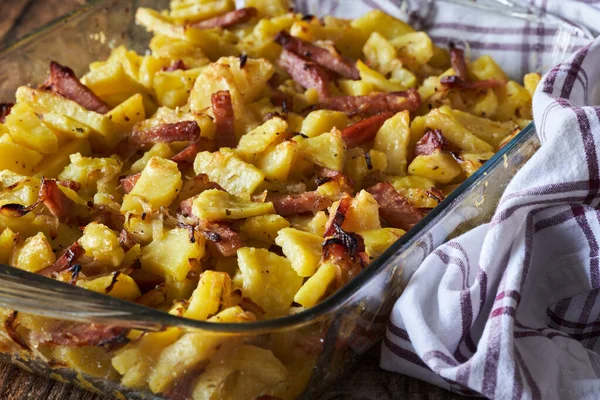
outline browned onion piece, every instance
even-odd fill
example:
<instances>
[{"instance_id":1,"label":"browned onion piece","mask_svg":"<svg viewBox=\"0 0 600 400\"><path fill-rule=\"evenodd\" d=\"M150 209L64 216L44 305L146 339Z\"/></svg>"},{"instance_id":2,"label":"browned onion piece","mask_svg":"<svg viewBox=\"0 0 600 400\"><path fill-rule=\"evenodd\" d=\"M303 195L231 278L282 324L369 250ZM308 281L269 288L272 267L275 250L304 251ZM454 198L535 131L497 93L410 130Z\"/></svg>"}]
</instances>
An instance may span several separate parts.
<instances>
[{"instance_id":1,"label":"browned onion piece","mask_svg":"<svg viewBox=\"0 0 600 400\"><path fill-rule=\"evenodd\" d=\"M60 257L51 265L35 273L49 277L66 270L70 268L75 261L85 253L85 250L80 246L78 242L74 242L70 247L66 249Z\"/></svg>"}]
</instances>

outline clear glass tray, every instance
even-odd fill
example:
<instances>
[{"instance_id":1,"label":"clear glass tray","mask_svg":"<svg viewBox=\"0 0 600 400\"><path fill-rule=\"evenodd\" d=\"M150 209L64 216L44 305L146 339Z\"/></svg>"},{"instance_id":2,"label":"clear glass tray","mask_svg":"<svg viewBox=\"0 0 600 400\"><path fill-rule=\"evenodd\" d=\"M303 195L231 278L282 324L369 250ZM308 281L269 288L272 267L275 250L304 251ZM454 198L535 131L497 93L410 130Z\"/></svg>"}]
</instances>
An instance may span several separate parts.
<instances>
[{"instance_id":1,"label":"clear glass tray","mask_svg":"<svg viewBox=\"0 0 600 400\"><path fill-rule=\"evenodd\" d=\"M43 316L56 321L72 321L121 328L151 330L178 327L186 334L197 335L199 341L214 341L215 347L226 346L228 341L240 341L272 350L275 355L285 361L289 374L285 381L279 384L288 397L315 398L383 335L391 308L412 275L425 257L444 241L488 221L509 181L536 150L539 144L532 123L413 228L351 282L320 304L303 312L283 318L242 324L214 324L186 319L67 285L12 268L0 265L0 305L23 315ZM49 60L56 60L82 74L91 61L105 58L113 47L122 44L143 53L150 39L150 35L133 23L136 7L166 8L168 2L159 0L96 0L0 52L0 100L9 102L18 86L28 83L39 83L45 79ZM117 398L146 399L165 398L151 393L121 386L114 376L99 368L84 368L81 355L70 355L70 365L55 362L51 348L21 346L0 329L0 352L2 356L26 369L60 380L67 380L85 388ZM507 18L522 18L513 11L503 9ZM497 2L489 1L474 6L483 5L495 9ZM100 353L98 348L85 350L91 355Z\"/></svg>"}]
</instances>

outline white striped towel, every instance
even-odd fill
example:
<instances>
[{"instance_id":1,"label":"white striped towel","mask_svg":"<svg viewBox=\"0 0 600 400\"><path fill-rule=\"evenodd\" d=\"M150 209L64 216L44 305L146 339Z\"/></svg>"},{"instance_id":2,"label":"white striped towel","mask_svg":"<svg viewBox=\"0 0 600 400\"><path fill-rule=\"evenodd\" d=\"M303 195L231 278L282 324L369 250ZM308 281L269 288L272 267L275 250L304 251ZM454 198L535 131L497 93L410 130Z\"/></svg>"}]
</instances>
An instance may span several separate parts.
<instances>
[{"instance_id":1,"label":"white striped towel","mask_svg":"<svg viewBox=\"0 0 600 400\"><path fill-rule=\"evenodd\" d=\"M425 260L394 307L381 354L381 367L426 380L454 391L501 399L533 399L600 399L600 210L600 39L580 50L568 61L550 70L541 83L534 98L534 119L542 146L509 185L491 222L441 246ZM588 5L591 14L599 10L598 6Z\"/></svg>"}]
</instances>

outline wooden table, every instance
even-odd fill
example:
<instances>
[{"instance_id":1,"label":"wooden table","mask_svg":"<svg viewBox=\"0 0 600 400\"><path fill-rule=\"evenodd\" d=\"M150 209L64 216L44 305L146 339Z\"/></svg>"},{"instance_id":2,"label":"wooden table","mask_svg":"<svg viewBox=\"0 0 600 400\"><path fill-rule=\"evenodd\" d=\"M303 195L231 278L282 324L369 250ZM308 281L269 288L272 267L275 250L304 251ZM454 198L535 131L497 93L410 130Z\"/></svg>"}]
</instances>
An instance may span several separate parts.
<instances>
[{"instance_id":1,"label":"wooden table","mask_svg":"<svg viewBox=\"0 0 600 400\"><path fill-rule=\"evenodd\" d=\"M391 400L400 399L423 400L460 399L464 398L418 380L379 370L377 366L376 352L372 352L361 364L349 372L349 377L334 386L329 394L323 395L324 399L349 399L353 393L357 393L361 385L376 382L376 386L382 388L372 398L379 400ZM72 10L86 1L84 0L0 0L0 45L12 42L40 26ZM104 397L96 395L72 386L28 373L12 365L0 364L0 400L109 400Z\"/></svg>"}]
</instances>

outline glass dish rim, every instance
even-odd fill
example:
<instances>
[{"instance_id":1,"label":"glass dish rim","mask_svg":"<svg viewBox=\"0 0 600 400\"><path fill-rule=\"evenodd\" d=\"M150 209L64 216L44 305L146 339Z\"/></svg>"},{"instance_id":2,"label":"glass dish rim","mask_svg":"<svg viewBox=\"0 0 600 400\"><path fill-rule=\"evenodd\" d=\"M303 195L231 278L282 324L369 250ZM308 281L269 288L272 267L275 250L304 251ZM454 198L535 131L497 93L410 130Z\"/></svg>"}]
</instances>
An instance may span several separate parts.
<instances>
[{"instance_id":1,"label":"glass dish rim","mask_svg":"<svg viewBox=\"0 0 600 400\"><path fill-rule=\"evenodd\" d=\"M326 299L314 306L296 314L260 321L241 323L216 323L204 321L199 321L172 315L166 312L131 303L156 317L156 323L166 326L175 326L172 322L177 321L177 326L198 329L215 333L240 334L279 330L291 329L317 321L321 318L334 313L364 285L368 284L371 279L377 276L393 256L405 250L416 240L419 233L428 225L433 222L453 203L469 190L477 182L504 161L504 157L514 149L520 146L536 130L533 120L514 138L460 185L418 223L395 242L382 254L372 262L356 277ZM0 58L14 50L27 45L38 38L49 34L54 30L74 19L84 16L90 12L114 0L89 0L86 4L60 17L53 20L19 39L0 48ZM63 283L53 280L57 285ZM109 300L109 295L103 295Z\"/></svg>"}]
</instances>

